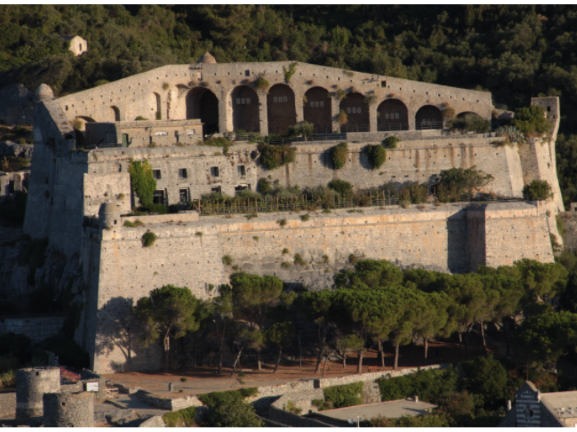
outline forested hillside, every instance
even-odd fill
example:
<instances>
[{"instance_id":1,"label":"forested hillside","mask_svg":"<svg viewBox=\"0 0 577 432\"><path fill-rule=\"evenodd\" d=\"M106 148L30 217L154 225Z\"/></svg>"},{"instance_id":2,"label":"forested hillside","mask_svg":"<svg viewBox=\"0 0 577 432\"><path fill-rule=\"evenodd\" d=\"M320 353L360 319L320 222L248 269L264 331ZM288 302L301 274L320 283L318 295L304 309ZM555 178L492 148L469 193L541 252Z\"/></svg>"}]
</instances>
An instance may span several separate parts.
<instances>
[{"instance_id":1,"label":"forested hillside","mask_svg":"<svg viewBox=\"0 0 577 432\"><path fill-rule=\"evenodd\" d=\"M572 120L577 114L577 7L569 5L541 6L486 5L468 6L356 5L338 6L265 6L243 5L190 6L184 5L162 6L151 5L139 6L104 5L48 6L0 5L0 83L21 82L31 89L45 81L61 95L125 77L166 64L195 62L207 50L221 62L293 60L467 88L485 89L492 92L495 103L507 105L511 110L528 104L531 96L546 95L560 96L562 116L561 133L577 133L577 125ZM89 52L76 59L68 50L60 34L78 34L88 40ZM567 137L560 141L559 151L571 164L560 163L562 176L573 169L572 159L577 159L577 139ZM577 185L573 177L561 179L567 200L577 201Z\"/></svg>"}]
</instances>

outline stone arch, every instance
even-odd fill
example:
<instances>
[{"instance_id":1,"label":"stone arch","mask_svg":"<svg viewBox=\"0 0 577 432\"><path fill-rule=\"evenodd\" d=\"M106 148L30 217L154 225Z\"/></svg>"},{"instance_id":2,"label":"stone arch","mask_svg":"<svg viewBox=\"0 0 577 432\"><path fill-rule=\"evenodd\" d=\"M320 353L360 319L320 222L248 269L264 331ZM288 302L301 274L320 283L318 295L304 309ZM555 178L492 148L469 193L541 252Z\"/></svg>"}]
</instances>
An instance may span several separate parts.
<instances>
[{"instance_id":1,"label":"stone arch","mask_svg":"<svg viewBox=\"0 0 577 432\"><path fill-rule=\"evenodd\" d=\"M331 100L329 92L325 88L319 87L314 87L305 92L305 99L303 100L304 110L303 114L304 120L314 125L315 129L315 133L332 133L332 125Z\"/></svg>"},{"instance_id":2,"label":"stone arch","mask_svg":"<svg viewBox=\"0 0 577 432\"><path fill-rule=\"evenodd\" d=\"M219 132L219 102L215 94L210 90L203 87L195 87L187 93L186 100L186 119L200 119L203 124L203 135L211 134Z\"/></svg>"},{"instance_id":3,"label":"stone arch","mask_svg":"<svg viewBox=\"0 0 577 432\"><path fill-rule=\"evenodd\" d=\"M348 122L344 125L341 125L341 132L367 132L370 130L369 125L369 106L365 101L365 96L356 92L346 94L346 97L340 102L339 107L340 110L346 112Z\"/></svg>"},{"instance_id":4,"label":"stone arch","mask_svg":"<svg viewBox=\"0 0 577 432\"><path fill-rule=\"evenodd\" d=\"M242 130L248 132L260 132L259 98L256 92L251 87L244 85L236 87L231 94L233 116L233 125L234 131Z\"/></svg>"},{"instance_id":5,"label":"stone arch","mask_svg":"<svg viewBox=\"0 0 577 432\"><path fill-rule=\"evenodd\" d=\"M267 96L267 114L269 134L282 134L288 132L289 127L296 124L295 96L293 91L288 85L282 84L276 84L271 87Z\"/></svg>"},{"instance_id":6,"label":"stone arch","mask_svg":"<svg viewBox=\"0 0 577 432\"><path fill-rule=\"evenodd\" d=\"M472 114L481 118L482 118L481 116L476 113L472 111L465 111L460 113L459 113L456 117L461 119L465 117L466 115L471 114Z\"/></svg>"},{"instance_id":7,"label":"stone arch","mask_svg":"<svg viewBox=\"0 0 577 432\"><path fill-rule=\"evenodd\" d=\"M109 116L110 120L108 121L116 122L120 121L120 112L119 108L115 106L111 106L109 112Z\"/></svg>"},{"instance_id":8,"label":"stone arch","mask_svg":"<svg viewBox=\"0 0 577 432\"><path fill-rule=\"evenodd\" d=\"M432 105L425 105L418 110L415 117L416 119L416 130L443 129L443 117L442 113L440 109Z\"/></svg>"},{"instance_id":9,"label":"stone arch","mask_svg":"<svg viewBox=\"0 0 577 432\"><path fill-rule=\"evenodd\" d=\"M378 126L377 131L390 131L399 130L397 131L409 130L409 121L408 110L405 104L400 99L386 99L378 106L377 110Z\"/></svg>"}]
</instances>

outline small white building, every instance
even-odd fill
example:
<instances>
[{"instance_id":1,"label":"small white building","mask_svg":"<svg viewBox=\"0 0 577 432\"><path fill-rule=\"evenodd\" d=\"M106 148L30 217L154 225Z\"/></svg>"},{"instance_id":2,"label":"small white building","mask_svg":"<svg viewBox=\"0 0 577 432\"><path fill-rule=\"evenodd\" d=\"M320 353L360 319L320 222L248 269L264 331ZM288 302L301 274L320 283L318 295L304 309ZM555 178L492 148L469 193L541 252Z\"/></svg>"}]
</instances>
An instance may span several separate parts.
<instances>
[{"instance_id":1,"label":"small white building","mask_svg":"<svg viewBox=\"0 0 577 432\"><path fill-rule=\"evenodd\" d=\"M69 42L69 49L75 56L79 56L84 53L88 51L88 45L86 40L81 37L77 35L64 35L60 36L66 41Z\"/></svg>"}]
</instances>

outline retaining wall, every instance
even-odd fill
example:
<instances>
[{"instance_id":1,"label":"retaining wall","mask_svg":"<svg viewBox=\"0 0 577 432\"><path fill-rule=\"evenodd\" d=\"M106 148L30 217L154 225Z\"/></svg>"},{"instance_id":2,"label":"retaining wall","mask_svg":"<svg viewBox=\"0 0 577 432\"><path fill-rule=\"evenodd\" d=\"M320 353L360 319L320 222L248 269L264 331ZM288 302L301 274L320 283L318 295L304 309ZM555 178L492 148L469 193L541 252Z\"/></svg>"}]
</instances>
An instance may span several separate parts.
<instances>
[{"instance_id":1,"label":"retaining wall","mask_svg":"<svg viewBox=\"0 0 577 432\"><path fill-rule=\"evenodd\" d=\"M14 391L9 393L0 393L0 418L15 418L16 412L16 394Z\"/></svg>"}]
</instances>

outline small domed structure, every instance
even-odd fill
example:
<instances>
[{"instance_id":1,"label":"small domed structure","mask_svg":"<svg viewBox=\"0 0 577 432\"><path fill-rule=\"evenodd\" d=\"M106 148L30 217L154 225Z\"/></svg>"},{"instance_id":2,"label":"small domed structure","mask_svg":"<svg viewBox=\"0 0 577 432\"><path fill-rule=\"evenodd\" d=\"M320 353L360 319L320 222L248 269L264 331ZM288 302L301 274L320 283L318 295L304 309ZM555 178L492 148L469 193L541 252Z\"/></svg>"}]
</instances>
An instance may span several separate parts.
<instances>
[{"instance_id":1,"label":"small domed structure","mask_svg":"<svg viewBox=\"0 0 577 432\"><path fill-rule=\"evenodd\" d=\"M198 62L200 65L200 63L207 64L217 64L217 62L214 56L213 57L210 53L206 52L205 54L201 56Z\"/></svg>"},{"instance_id":2,"label":"small domed structure","mask_svg":"<svg viewBox=\"0 0 577 432\"><path fill-rule=\"evenodd\" d=\"M120 212L117 206L108 200L100 206L99 213L99 219L102 227L112 227L119 224L120 220Z\"/></svg>"},{"instance_id":3,"label":"small domed structure","mask_svg":"<svg viewBox=\"0 0 577 432\"><path fill-rule=\"evenodd\" d=\"M38 102L52 100L54 99L54 95L53 91L49 85L42 83L36 89L34 93L34 102Z\"/></svg>"}]
</instances>

